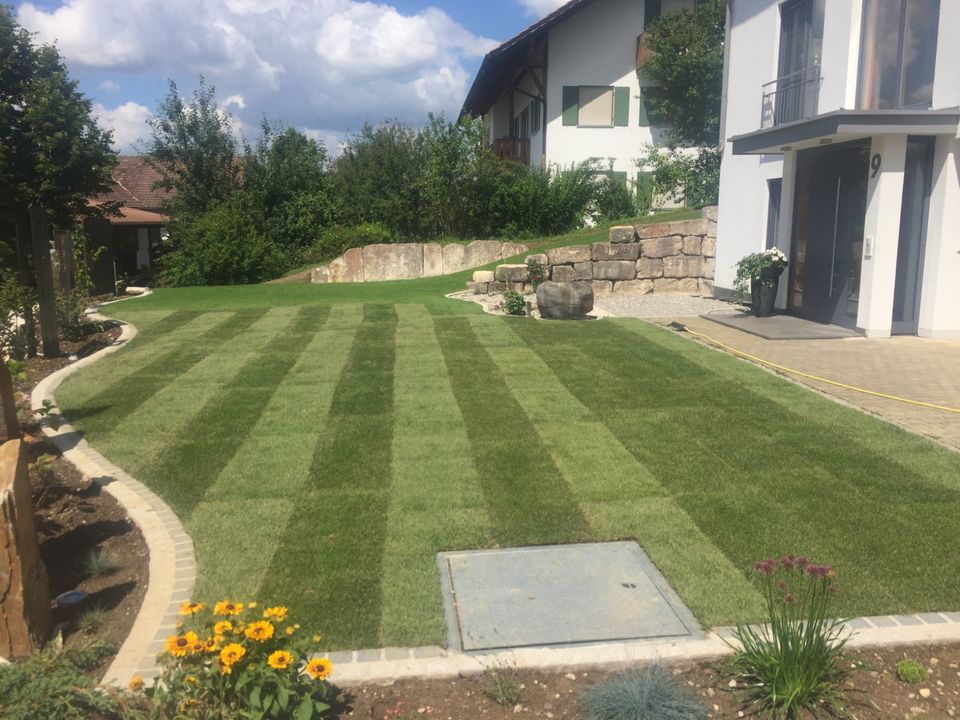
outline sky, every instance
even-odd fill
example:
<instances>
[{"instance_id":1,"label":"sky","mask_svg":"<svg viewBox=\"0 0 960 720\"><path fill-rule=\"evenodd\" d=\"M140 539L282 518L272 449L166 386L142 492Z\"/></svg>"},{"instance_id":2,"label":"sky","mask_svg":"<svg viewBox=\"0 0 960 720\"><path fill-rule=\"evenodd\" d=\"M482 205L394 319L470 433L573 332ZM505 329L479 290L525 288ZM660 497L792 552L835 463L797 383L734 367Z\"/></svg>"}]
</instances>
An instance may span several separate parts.
<instances>
[{"instance_id":1,"label":"sky","mask_svg":"<svg viewBox=\"0 0 960 720\"><path fill-rule=\"evenodd\" d=\"M324 143L335 153L339 143L367 123L392 118L420 125L429 111L456 116L485 53L561 5L567 0L319 0L35 0L15 5L18 22L43 42L56 44L84 94L91 99L98 122L114 131L114 145L123 153L139 152L150 133L146 121L167 92L167 79L175 80L181 95L189 98L201 74L215 87L219 103L229 111L238 134L255 141L261 118L299 129Z\"/></svg>"}]
</instances>

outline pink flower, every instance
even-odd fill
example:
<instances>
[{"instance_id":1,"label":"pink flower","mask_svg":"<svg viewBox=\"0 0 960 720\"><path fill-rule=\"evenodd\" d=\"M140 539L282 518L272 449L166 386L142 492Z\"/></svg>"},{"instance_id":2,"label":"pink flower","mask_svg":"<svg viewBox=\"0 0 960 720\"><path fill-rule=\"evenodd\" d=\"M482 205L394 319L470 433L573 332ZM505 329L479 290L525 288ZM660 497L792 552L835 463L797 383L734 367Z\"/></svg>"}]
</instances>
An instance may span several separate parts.
<instances>
[{"instance_id":1,"label":"pink flower","mask_svg":"<svg viewBox=\"0 0 960 720\"><path fill-rule=\"evenodd\" d=\"M789 604L793 603L796 599L795 595L791 593L786 593L788 594L784 595L783 599L785 603Z\"/></svg>"},{"instance_id":2,"label":"pink flower","mask_svg":"<svg viewBox=\"0 0 960 720\"><path fill-rule=\"evenodd\" d=\"M776 569L776 562L772 559L758 560L754 565L755 570L761 575L764 576L772 575Z\"/></svg>"}]
</instances>

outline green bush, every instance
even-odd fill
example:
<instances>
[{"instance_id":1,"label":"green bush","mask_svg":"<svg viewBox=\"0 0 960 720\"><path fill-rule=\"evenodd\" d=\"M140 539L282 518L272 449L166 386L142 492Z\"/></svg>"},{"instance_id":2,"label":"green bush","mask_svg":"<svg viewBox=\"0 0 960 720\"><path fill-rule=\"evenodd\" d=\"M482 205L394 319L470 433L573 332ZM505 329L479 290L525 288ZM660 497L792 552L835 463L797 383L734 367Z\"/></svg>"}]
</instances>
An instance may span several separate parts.
<instances>
[{"instance_id":1,"label":"green bush","mask_svg":"<svg viewBox=\"0 0 960 720\"><path fill-rule=\"evenodd\" d=\"M718 204L719 188L719 177L722 152L716 148L682 149L667 149L647 144L637 164L640 169L650 173L652 195L678 202L683 202L686 206L697 208Z\"/></svg>"},{"instance_id":2,"label":"green bush","mask_svg":"<svg viewBox=\"0 0 960 720\"><path fill-rule=\"evenodd\" d=\"M57 323L61 334L66 340L75 341L84 336L86 324L86 311L88 304L86 294L78 290L71 290L57 293L56 302Z\"/></svg>"},{"instance_id":3,"label":"green bush","mask_svg":"<svg viewBox=\"0 0 960 720\"><path fill-rule=\"evenodd\" d=\"M520 293L513 291L506 291L503 296L503 301L496 306L509 315L521 316L526 314L526 302Z\"/></svg>"},{"instance_id":4,"label":"green bush","mask_svg":"<svg viewBox=\"0 0 960 720\"><path fill-rule=\"evenodd\" d=\"M315 243L305 250L303 254L302 262L309 264L318 264L327 262L343 254L348 249L373 244L383 244L395 242L396 238L387 227L379 223L364 223L354 226L333 226L322 231Z\"/></svg>"},{"instance_id":5,"label":"green bush","mask_svg":"<svg viewBox=\"0 0 960 720\"><path fill-rule=\"evenodd\" d=\"M607 175L598 180L596 190L595 209L598 216L606 221L636 217L638 210L634 195L626 181L611 175Z\"/></svg>"},{"instance_id":6,"label":"green bush","mask_svg":"<svg viewBox=\"0 0 960 720\"><path fill-rule=\"evenodd\" d=\"M583 692L580 699L585 717L589 720L702 720L707 717L707 710L682 687L676 681L665 668L656 665L649 668L622 673Z\"/></svg>"},{"instance_id":7,"label":"green bush","mask_svg":"<svg viewBox=\"0 0 960 720\"><path fill-rule=\"evenodd\" d=\"M84 673L95 668L101 660L115 651L111 644L90 640L77 642L65 649L52 645L33 654L24 661L0 666L0 716L8 720L36 720L43 718L62 720L85 720L94 716L106 720L134 720L144 717L137 707L137 700L128 693L114 689L98 687L93 677Z\"/></svg>"},{"instance_id":8,"label":"green bush","mask_svg":"<svg viewBox=\"0 0 960 720\"><path fill-rule=\"evenodd\" d=\"M902 681L908 683L919 683L925 681L928 675L927 669L920 663L914 660L908 659L897 662L896 669L897 677Z\"/></svg>"},{"instance_id":9,"label":"green bush","mask_svg":"<svg viewBox=\"0 0 960 720\"><path fill-rule=\"evenodd\" d=\"M32 310L36 303L36 294L32 289L19 283L13 276L9 274L0 284L0 351L19 361L25 358L35 343L31 335L34 328L33 324L21 321L27 309Z\"/></svg>"}]
</instances>

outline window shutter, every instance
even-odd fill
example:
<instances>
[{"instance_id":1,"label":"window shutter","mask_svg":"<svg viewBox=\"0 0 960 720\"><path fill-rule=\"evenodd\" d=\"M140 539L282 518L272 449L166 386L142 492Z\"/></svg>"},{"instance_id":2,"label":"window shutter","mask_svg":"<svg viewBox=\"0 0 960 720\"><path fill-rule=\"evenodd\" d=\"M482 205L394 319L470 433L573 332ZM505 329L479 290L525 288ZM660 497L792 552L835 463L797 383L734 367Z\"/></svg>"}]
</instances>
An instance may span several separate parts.
<instances>
[{"instance_id":1,"label":"window shutter","mask_svg":"<svg viewBox=\"0 0 960 720\"><path fill-rule=\"evenodd\" d=\"M647 107L647 102L644 91L642 89L641 92L639 106L639 126L644 127L649 127L651 124Z\"/></svg>"},{"instance_id":2,"label":"window shutter","mask_svg":"<svg viewBox=\"0 0 960 720\"><path fill-rule=\"evenodd\" d=\"M579 86L563 86L563 98L562 124L565 126L578 126L579 101Z\"/></svg>"},{"instance_id":3,"label":"window shutter","mask_svg":"<svg viewBox=\"0 0 960 720\"><path fill-rule=\"evenodd\" d=\"M648 27L650 23L659 17L662 11L661 4L661 0L645 0L644 5L644 28Z\"/></svg>"},{"instance_id":4,"label":"window shutter","mask_svg":"<svg viewBox=\"0 0 960 720\"><path fill-rule=\"evenodd\" d=\"M628 87L616 87L614 90L614 126L624 127L629 125L629 113L630 91Z\"/></svg>"},{"instance_id":5,"label":"window shutter","mask_svg":"<svg viewBox=\"0 0 960 720\"><path fill-rule=\"evenodd\" d=\"M610 174L610 178L614 181L620 183L626 183L628 179L628 173L625 171L612 171Z\"/></svg>"}]
</instances>

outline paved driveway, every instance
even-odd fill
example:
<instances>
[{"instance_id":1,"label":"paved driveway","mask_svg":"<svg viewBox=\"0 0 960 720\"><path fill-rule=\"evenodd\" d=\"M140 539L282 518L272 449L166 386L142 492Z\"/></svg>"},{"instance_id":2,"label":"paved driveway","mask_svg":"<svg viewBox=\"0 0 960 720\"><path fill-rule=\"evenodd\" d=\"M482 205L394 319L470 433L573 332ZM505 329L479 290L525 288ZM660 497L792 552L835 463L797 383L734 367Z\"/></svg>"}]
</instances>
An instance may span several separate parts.
<instances>
[{"instance_id":1,"label":"paved driveway","mask_svg":"<svg viewBox=\"0 0 960 720\"><path fill-rule=\"evenodd\" d=\"M824 340L768 340L700 318L684 318L683 322L691 329L710 336L736 349L792 368L840 382L887 394L960 409L960 341L909 337L881 339L855 338ZM920 407L856 392L790 375L794 379L912 431L931 437L960 451L960 414Z\"/></svg>"}]
</instances>

